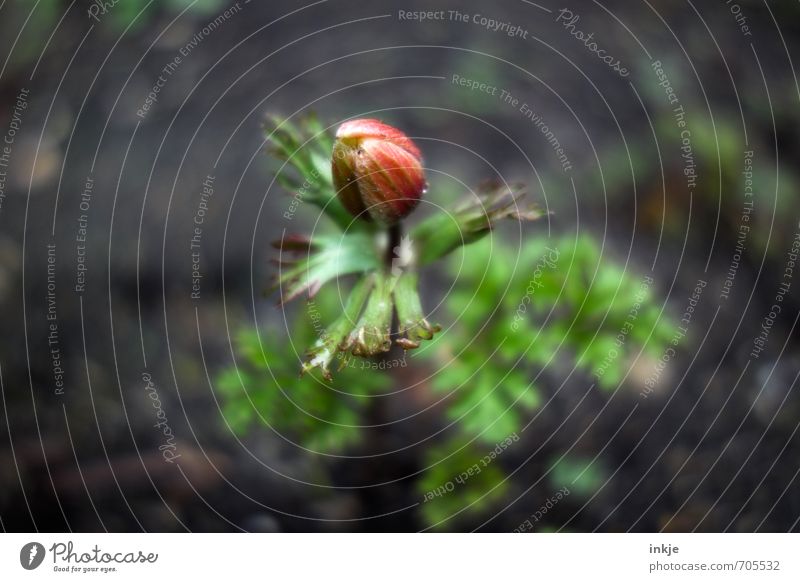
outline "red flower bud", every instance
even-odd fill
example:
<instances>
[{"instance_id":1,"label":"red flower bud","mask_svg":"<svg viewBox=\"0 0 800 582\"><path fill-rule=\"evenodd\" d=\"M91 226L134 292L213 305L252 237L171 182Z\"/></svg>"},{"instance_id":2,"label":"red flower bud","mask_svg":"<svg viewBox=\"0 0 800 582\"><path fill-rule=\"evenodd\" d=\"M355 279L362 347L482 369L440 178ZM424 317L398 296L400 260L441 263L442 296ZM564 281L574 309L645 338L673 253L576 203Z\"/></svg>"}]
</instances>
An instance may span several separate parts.
<instances>
[{"instance_id":1,"label":"red flower bud","mask_svg":"<svg viewBox=\"0 0 800 582\"><path fill-rule=\"evenodd\" d=\"M408 215L417 205L426 188L426 183L419 150L411 140L401 131L373 119L358 119L346 122L339 127L333 149L332 174L338 198L349 212L355 216L390 226Z\"/></svg>"}]
</instances>

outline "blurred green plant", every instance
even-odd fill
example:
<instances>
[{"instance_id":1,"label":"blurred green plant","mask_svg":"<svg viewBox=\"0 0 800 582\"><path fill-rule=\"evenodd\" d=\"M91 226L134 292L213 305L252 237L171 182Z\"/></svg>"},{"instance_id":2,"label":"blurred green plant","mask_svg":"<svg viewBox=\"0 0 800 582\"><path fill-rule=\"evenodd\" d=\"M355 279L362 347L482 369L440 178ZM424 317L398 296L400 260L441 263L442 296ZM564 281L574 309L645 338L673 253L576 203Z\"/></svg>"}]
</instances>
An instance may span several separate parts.
<instances>
[{"instance_id":1,"label":"blurred green plant","mask_svg":"<svg viewBox=\"0 0 800 582\"><path fill-rule=\"evenodd\" d=\"M540 387L555 362L573 361L574 368L608 391L620 385L633 359L642 351L658 358L676 329L653 300L650 278L630 273L590 236L566 237L527 236L523 244L515 247L490 233L499 219L532 220L541 216L535 208L518 206L525 189L519 186L485 185L469 198L450 207L450 213L430 215L409 231L414 251L416 269L380 275L379 256L370 253L368 239L377 234L370 224L352 221L334 194L330 172L330 135L314 117L295 122L272 118L267 128L272 153L281 163L275 179L293 195L296 203L316 206L341 231L339 235L289 236L279 243L281 271L275 281L284 300L306 294L313 298L306 308L311 318L296 317L291 343L272 330L240 332L236 366L224 371L219 379L226 421L239 433L264 424L315 451L336 451L360 442L358 426L371 397L390 387L391 377L381 371L350 373L349 358L361 355L349 342L358 321L387 302L388 294L410 295L397 305L401 333L406 320L425 319L416 292L416 278L425 273L424 268L447 256L447 277L458 282L447 297L442 314L452 321L446 332L434 337L432 333L408 334L401 345L420 349L415 362L435 371L428 387L440 402L447 425L440 440L428 448L422 460L426 469L417 481L422 521L432 528L450 528L454 516L484 512L510 491L503 457L521 441L524 431L546 398ZM598 470L589 467L576 487L581 490L599 485ZM338 362L347 394L332 388L329 366ZM569 456L554 467L555 479L571 477ZM339 279L354 274L357 282L351 287ZM305 357L293 345L311 346ZM337 279L337 287L323 284ZM305 377L297 379L301 364Z\"/></svg>"},{"instance_id":2,"label":"blurred green plant","mask_svg":"<svg viewBox=\"0 0 800 582\"><path fill-rule=\"evenodd\" d=\"M576 455L565 455L554 462L550 469L550 480L554 488L568 487L570 492L584 499L588 498L598 490L608 478L607 472L599 462L586 459Z\"/></svg>"},{"instance_id":3,"label":"blurred green plant","mask_svg":"<svg viewBox=\"0 0 800 582\"><path fill-rule=\"evenodd\" d=\"M225 0L163 0L159 1L143 0L118 0L116 4L110 8L100 21L101 26L106 21L106 27L117 33L121 32L130 26L132 30L136 30L146 25L158 14L159 10L165 9L174 14L185 13L199 18L219 13L229 1Z\"/></svg>"},{"instance_id":4,"label":"blurred green plant","mask_svg":"<svg viewBox=\"0 0 800 582\"><path fill-rule=\"evenodd\" d=\"M87 24L94 24L117 35L130 27L134 31L148 24L160 12L164 10L177 14L185 11L189 15L200 18L217 14L228 4L228 0L117 0L113 3L97 0L97 2L78 3L73 8L82 17L87 17ZM70 2L63 0L13 0L9 3L8 10L3 12L7 32L20 32L20 37L10 58L12 68L24 66L36 59L44 48L44 43L50 36L56 24L70 6ZM94 18L88 14L95 14Z\"/></svg>"}]
</instances>

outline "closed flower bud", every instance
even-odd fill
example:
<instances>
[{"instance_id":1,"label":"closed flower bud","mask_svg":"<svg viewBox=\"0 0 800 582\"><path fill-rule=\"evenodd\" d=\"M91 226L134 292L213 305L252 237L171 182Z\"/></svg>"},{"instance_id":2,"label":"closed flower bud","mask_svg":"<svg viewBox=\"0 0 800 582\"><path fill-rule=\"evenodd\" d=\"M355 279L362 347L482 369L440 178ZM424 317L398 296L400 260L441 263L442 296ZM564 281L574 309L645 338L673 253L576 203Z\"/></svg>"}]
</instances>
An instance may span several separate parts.
<instances>
[{"instance_id":1,"label":"closed flower bud","mask_svg":"<svg viewBox=\"0 0 800 582\"><path fill-rule=\"evenodd\" d=\"M419 150L405 134L392 127L373 119L358 119L346 122L339 127L333 149L332 174L338 198L349 212L354 216L390 226L408 215L417 205L426 188L426 183Z\"/></svg>"}]
</instances>

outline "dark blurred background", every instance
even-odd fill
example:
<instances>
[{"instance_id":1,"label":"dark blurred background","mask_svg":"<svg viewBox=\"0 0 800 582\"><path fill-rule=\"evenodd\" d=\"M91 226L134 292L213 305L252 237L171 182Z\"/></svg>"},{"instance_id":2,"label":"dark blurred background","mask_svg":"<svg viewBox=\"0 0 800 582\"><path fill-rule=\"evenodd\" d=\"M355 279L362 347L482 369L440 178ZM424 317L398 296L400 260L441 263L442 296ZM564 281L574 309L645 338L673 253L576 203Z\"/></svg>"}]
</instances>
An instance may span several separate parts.
<instances>
[{"instance_id":1,"label":"dark blurred background","mask_svg":"<svg viewBox=\"0 0 800 582\"><path fill-rule=\"evenodd\" d=\"M448 528L511 531L541 506L554 487L541 477L560 450L600 459L598 487L557 504L540 529L578 531L797 531L800 517L798 355L799 280L791 281L762 353L749 356L787 270L787 257L800 226L797 161L800 157L800 93L797 77L800 11L796 2L689 2L542 2L386 1L134 1L6 0L0 3L0 134L5 136L0 182L0 379L0 524L4 530L85 531L403 531L422 529L412 475L421 468L420 452L400 445L437 424L435 409L394 429L390 424L344 458L324 458L296 448L266 428L235 438L222 420L213 378L232 361L231 335L256 322L283 338L285 313L261 294L272 272L267 245L285 230L311 230L318 216L301 208L290 221L283 217L290 197L274 185L262 129L266 113L294 116L313 110L327 126L353 116L381 117L417 139L431 169L431 201L437 190L502 176L529 183L537 201L554 213L547 227L558 233L589 232L628 269L656 272L654 290L679 317L699 279L708 282L689 336L657 385L657 394L629 414L649 370L633 370L616 395L593 393L575 408L580 391L563 390L502 461L513 472L511 494L487 517L465 517ZM530 104L566 151L571 167L566 172L546 134L520 112L521 103ZM165 463L163 431L153 427L155 393L181 459ZM418 22L401 19L399 11L460 10L470 19ZM192 233L201 215L199 296L192 299ZM585 32L629 71L623 76L602 61L573 31ZM682 105L692 137L692 183L674 109ZM450 286L444 275L433 273L424 286L426 301L435 305ZM753 151L753 211L743 212L746 153ZM472 21L476 13L520 29L514 37ZM453 84L453 75L487 84L487 93ZM653 62L659 61L678 102L671 104ZM412 381L414 369L389 372L396 386ZM425 398L411 396L402 405L413 411ZM568 29L562 7L580 17ZM531 459L530 452L547 439L545 450ZM502 89L520 101L515 105L501 98ZM370 454L400 448L387 458Z\"/></svg>"}]
</instances>

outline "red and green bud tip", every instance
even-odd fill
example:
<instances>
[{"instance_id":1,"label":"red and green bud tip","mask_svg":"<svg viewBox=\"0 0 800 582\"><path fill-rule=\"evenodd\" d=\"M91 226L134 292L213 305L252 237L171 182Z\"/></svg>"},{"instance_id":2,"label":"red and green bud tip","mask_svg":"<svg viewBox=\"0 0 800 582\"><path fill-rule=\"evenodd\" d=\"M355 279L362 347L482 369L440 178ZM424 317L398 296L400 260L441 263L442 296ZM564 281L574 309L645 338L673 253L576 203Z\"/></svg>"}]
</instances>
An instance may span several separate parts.
<instances>
[{"instance_id":1,"label":"red and green bud tip","mask_svg":"<svg viewBox=\"0 0 800 582\"><path fill-rule=\"evenodd\" d=\"M392 225L407 216L417 206L426 186L420 150L402 131L373 119L357 119L346 122L339 127L333 148L332 175L338 198L353 216L385 225Z\"/></svg>"}]
</instances>

